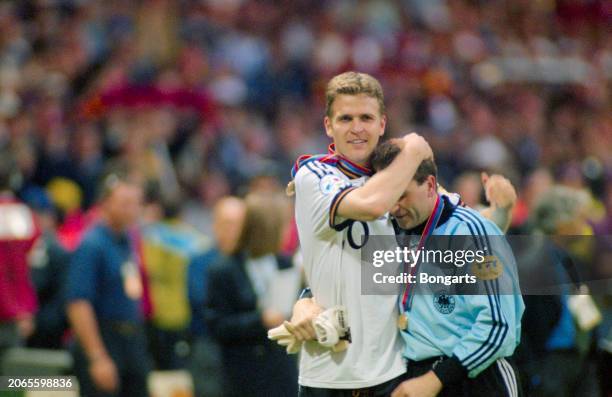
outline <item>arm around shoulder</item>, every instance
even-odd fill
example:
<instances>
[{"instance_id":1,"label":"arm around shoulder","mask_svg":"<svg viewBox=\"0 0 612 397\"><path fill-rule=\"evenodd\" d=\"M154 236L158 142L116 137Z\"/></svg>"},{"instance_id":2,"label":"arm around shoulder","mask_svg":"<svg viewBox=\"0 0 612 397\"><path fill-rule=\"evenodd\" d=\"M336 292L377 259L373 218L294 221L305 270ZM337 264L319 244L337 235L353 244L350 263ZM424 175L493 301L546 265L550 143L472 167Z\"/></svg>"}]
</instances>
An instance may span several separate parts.
<instances>
[{"instance_id":1,"label":"arm around shoulder","mask_svg":"<svg viewBox=\"0 0 612 397\"><path fill-rule=\"evenodd\" d=\"M397 141L401 149L398 155L387 168L378 172L362 186L347 193L338 206L337 213L340 217L363 221L369 221L374 220L382 216L390 210L404 192L415 174L419 166L423 160L432 157L432 151L425 139L419 135L412 133Z\"/></svg>"}]
</instances>

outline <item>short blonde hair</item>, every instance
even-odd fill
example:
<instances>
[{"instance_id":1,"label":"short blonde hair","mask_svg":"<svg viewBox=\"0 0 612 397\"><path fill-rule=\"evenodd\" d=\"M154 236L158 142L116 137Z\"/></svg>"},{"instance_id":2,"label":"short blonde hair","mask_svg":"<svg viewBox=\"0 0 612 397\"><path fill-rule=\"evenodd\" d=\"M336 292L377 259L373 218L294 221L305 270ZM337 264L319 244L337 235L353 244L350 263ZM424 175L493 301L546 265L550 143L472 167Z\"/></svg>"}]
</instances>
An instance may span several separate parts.
<instances>
[{"instance_id":1,"label":"short blonde hair","mask_svg":"<svg viewBox=\"0 0 612 397\"><path fill-rule=\"evenodd\" d=\"M274 254L280 251L283 234L288 221L289 208L288 203L284 196L279 193L258 192L247 195L245 199L246 209L246 214L242 232L238 244L238 251L246 251L250 257L257 258L269 254Z\"/></svg>"},{"instance_id":2,"label":"short blonde hair","mask_svg":"<svg viewBox=\"0 0 612 397\"><path fill-rule=\"evenodd\" d=\"M347 95L354 95L363 94L375 98L379 105L380 115L385 114L385 109L383 91L381 86L378 80L368 74L350 71L338 75L332 78L327 85L326 90L326 115L331 118L331 108L337 96L342 94Z\"/></svg>"}]
</instances>

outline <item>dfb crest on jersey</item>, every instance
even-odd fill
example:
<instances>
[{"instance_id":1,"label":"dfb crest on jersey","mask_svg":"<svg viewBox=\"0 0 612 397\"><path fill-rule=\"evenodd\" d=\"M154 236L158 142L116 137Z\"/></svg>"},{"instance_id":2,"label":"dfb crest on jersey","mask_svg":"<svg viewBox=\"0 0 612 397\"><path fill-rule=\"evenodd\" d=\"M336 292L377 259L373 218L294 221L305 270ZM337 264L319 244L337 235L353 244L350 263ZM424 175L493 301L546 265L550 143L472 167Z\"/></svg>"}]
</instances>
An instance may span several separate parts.
<instances>
[{"instance_id":1,"label":"dfb crest on jersey","mask_svg":"<svg viewBox=\"0 0 612 397\"><path fill-rule=\"evenodd\" d=\"M434 306L440 313L444 314L448 314L452 313L455 307L455 297L444 293L438 293L434 295L433 300Z\"/></svg>"}]
</instances>

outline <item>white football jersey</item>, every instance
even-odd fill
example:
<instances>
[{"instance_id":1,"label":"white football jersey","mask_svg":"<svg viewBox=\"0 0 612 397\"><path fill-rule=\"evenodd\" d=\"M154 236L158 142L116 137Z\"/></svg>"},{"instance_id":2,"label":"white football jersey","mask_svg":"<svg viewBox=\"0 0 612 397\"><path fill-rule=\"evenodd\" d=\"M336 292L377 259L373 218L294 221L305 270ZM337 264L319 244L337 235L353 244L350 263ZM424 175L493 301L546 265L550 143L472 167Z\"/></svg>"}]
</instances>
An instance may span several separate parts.
<instances>
[{"instance_id":1,"label":"white football jersey","mask_svg":"<svg viewBox=\"0 0 612 397\"><path fill-rule=\"evenodd\" d=\"M350 190L363 185L366 181L366 177L350 179L334 166L315 161L311 161L301 167L295 176L296 198L296 219L303 258L303 265L308 282L317 303L325 308L343 304L346 308L352 341L345 352L336 353L313 342L305 343L301 350L299 385L319 388L348 389L369 387L383 383L405 372L405 366L402 356L402 344L396 324L398 313L396 295L361 295L361 253L359 247L366 227L370 235L395 235L388 216L369 222L356 222L340 231L333 228L347 220L334 216L338 205Z\"/></svg>"}]
</instances>

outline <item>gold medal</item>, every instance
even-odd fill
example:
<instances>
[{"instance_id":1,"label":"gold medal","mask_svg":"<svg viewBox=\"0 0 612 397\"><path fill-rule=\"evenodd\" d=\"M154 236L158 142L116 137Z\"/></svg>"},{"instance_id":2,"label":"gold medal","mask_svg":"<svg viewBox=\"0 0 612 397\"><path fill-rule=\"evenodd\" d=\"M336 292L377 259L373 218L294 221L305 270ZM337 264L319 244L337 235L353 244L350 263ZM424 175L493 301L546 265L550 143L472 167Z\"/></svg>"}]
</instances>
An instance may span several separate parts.
<instances>
[{"instance_id":1,"label":"gold medal","mask_svg":"<svg viewBox=\"0 0 612 397\"><path fill-rule=\"evenodd\" d=\"M401 330L407 330L408 326L408 318L406 314L407 313L403 313L399 315L397 321L397 327Z\"/></svg>"}]
</instances>

